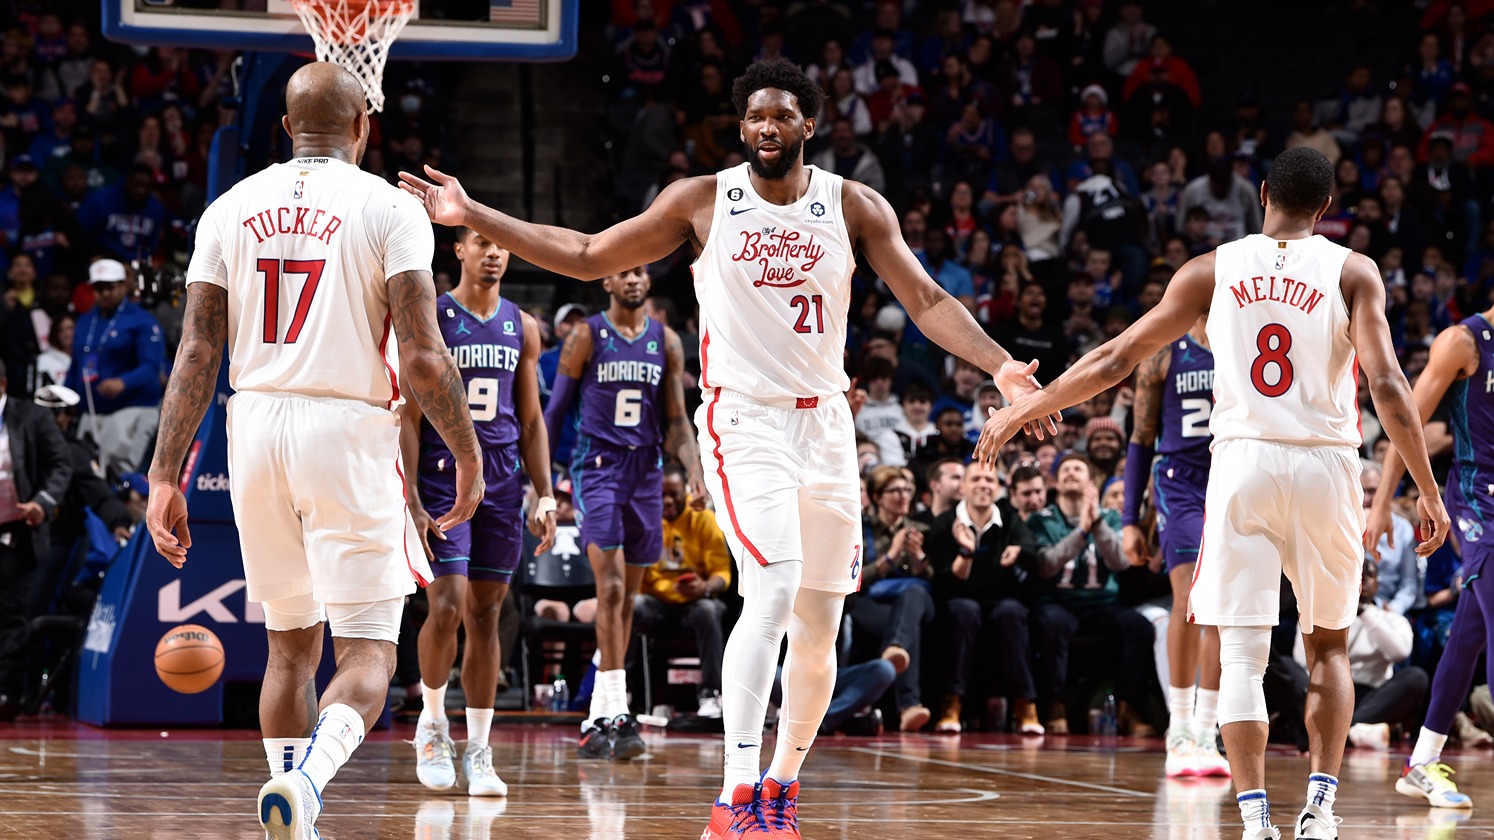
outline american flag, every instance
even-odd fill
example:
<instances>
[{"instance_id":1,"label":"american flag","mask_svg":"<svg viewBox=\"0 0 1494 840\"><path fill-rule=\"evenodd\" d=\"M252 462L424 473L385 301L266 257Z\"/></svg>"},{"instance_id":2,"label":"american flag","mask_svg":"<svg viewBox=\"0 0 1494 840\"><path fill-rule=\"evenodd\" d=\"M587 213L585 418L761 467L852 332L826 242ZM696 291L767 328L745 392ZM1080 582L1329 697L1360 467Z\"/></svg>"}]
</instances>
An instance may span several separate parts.
<instances>
[{"instance_id":1,"label":"american flag","mask_svg":"<svg viewBox=\"0 0 1494 840\"><path fill-rule=\"evenodd\" d=\"M542 0L490 0L490 21L497 23L537 26L542 25L541 4Z\"/></svg>"}]
</instances>

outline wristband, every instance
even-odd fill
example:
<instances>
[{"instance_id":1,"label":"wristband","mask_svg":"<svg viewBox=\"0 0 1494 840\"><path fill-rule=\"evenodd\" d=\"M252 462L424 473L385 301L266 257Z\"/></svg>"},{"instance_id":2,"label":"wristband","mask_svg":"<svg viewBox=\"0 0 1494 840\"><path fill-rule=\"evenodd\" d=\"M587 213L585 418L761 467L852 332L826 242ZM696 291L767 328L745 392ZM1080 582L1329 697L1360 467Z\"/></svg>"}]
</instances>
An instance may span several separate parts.
<instances>
[{"instance_id":1,"label":"wristband","mask_svg":"<svg viewBox=\"0 0 1494 840\"><path fill-rule=\"evenodd\" d=\"M960 546L957 553L960 557L968 559L974 557L974 552L964 546Z\"/></svg>"},{"instance_id":2,"label":"wristband","mask_svg":"<svg viewBox=\"0 0 1494 840\"><path fill-rule=\"evenodd\" d=\"M1142 499L1147 483L1147 476L1151 469L1155 452L1153 447L1132 441L1128 446L1126 464L1124 475L1124 499L1122 517L1122 525L1135 525L1139 522Z\"/></svg>"},{"instance_id":3,"label":"wristband","mask_svg":"<svg viewBox=\"0 0 1494 840\"><path fill-rule=\"evenodd\" d=\"M556 511L557 507L555 499L551 496L538 497L534 514L536 518L544 517L548 514Z\"/></svg>"}]
</instances>

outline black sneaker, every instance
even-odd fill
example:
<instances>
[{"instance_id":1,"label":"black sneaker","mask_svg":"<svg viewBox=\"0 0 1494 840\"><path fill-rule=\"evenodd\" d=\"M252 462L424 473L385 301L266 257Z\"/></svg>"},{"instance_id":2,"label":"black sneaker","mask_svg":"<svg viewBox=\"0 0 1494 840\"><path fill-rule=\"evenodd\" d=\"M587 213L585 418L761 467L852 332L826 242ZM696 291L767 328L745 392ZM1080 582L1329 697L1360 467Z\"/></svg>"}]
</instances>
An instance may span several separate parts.
<instances>
[{"instance_id":1,"label":"black sneaker","mask_svg":"<svg viewBox=\"0 0 1494 840\"><path fill-rule=\"evenodd\" d=\"M646 750L646 745L639 733L636 722L631 714L617 716L612 722L613 739L611 755L613 759L631 759L642 755Z\"/></svg>"},{"instance_id":2,"label":"black sneaker","mask_svg":"<svg viewBox=\"0 0 1494 840\"><path fill-rule=\"evenodd\" d=\"M600 716L590 724L582 735L578 744L578 756L582 759L597 760L606 759L611 755L612 749L611 740L613 735L611 722Z\"/></svg>"}]
</instances>

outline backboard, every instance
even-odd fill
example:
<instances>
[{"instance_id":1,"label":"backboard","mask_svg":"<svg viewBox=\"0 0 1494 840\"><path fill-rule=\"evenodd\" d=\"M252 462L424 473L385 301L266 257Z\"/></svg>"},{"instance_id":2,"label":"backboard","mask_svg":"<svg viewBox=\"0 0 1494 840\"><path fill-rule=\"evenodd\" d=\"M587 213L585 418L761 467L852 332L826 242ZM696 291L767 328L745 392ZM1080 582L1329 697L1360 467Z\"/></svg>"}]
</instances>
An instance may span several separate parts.
<instances>
[{"instance_id":1,"label":"backboard","mask_svg":"<svg viewBox=\"0 0 1494 840\"><path fill-rule=\"evenodd\" d=\"M393 46L390 57L397 60L460 60L557 61L571 58L575 53L580 0L416 0L416 13ZM287 0L101 0L104 37L122 43L157 46L311 53L314 45Z\"/></svg>"}]
</instances>

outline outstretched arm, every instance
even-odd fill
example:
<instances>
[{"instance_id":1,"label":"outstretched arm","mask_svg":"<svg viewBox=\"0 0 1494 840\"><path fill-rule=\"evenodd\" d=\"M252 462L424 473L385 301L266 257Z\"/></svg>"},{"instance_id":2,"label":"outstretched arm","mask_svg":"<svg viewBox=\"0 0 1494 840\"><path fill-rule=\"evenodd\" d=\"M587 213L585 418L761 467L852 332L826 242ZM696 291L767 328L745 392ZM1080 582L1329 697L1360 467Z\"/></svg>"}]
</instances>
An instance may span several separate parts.
<instances>
[{"instance_id":1,"label":"outstretched arm","mask_svg":"<svg viewBox=\"0 0 1494 840\"><path fill-rule=\"evenodd\" d=\"M1001 446L1029 421L1087 400L1124 379L1144 360L1184 334L1209 307L1214 287L1214 256L1211 252L1191 260L1174 275L1161 302L1117 337L1083 356L1046 389L1032 392L1015 401L1012 406L994 414L986 424L976 448L975 457L994 467Z\"/></svg>"},{"instance_id":2,"label":"outstretched arm","mask_svg":"<svg viewBox=\"0 0 1494 840\"><path fill-rule=\"evenodd\" d=\"M1004 397L1013 400L1040 388L1033 375L1037 365L1015 362L1010 353L989 337L964 304L944 290L925 270L903 240L895 213L884 197L861 184L846 181L843 196L843 211L856 238L855 245L864 255L875 273L884 280L922 332L942 348L990 373ZM1048 421L1048 429L1056 434L1058 413L1054 411Z\"/></svg>"},{"instance_id":3,"label":"outstretched arm","mask_svg":"<svg viewBox=\"0 0 1494 840\"><path fill-rule=\"evenodd\" d=\"M401 187L423 201L430 219L438 224L469 227L518 256L542 268L582 280L595 280L665 258L687 240L697 245L694 218L701 213L708 219L714 208L716 179L713 175L687 179L667 186L645 212L596 234L585 234L564 228L523 222L469 198L458 179L428 166L424 167L432 182L407 172L400 172Z\"/></svg>"},{"instance_id":4,"label":"outstretched arm","mask_svg":"<svg viewBox=\"0 0 1494 840\"><path fill-rule=\"evenodd\" d=\"M701 461L695 436L687 416L683 380L684 354L682 341L675 331L666 326L665 331L666 363L665 372L665 408L666 424L665 447L686 469L688 478L688 488L692 497L704 500L707 496L703 481Z\"/></svg>"},{"instance_id":5,"label":"outstretched arm","mask_svg":"<svg viewBox=\"0 0 1494 840\"><path fill-rule=\"evenodd\" d=\"M1342 286L1350 311L1350 330L1359 365L1366 375L1377 417L1412 476L1420 492L1418 503L1424 539L1417 552L1426 557L1445 540L1450 525L1431 468L1422 431L1423 422L1417 411L1409 384L1396 358L1385 313L1384 284L1374 263L1362 255L1352 254L1343 268ZM1391 483L1388 469L1382 479L1382 489Z\"/></svg>"},{"instance_id":6,"label":"outstretched arm","mask_svg":"<svg viewBox=\"0 0 1494 840\"><path fill-rule=\"evenodd\" d=\"M431 274L425 270L409 270L388 278L389 311L398 344L401 372L424 416L436 430L456 460L456 503L436 524L443 531L470 518L484 492L479 446L471 418L466 393L460 373L445 343L436 319L435 291Z\"/></svg>"},{"instance_id":7,"label":"outstretched arm","mask_svg":"<svg viewBox=\"0 0 1494 840\"><path fill-rule=\"evenodd\" d=\"M216 391L217 380L227 336L228 301L226 288L209 282L193 282L188 287L182 337L171 376L168 381L160 416L156 448L149 472L150 494L147 525L159 553L179 569L185 561L187 548L191 545L185 500L179 488L180 475L188 448Z\"/></svg>"}]
</instances>

